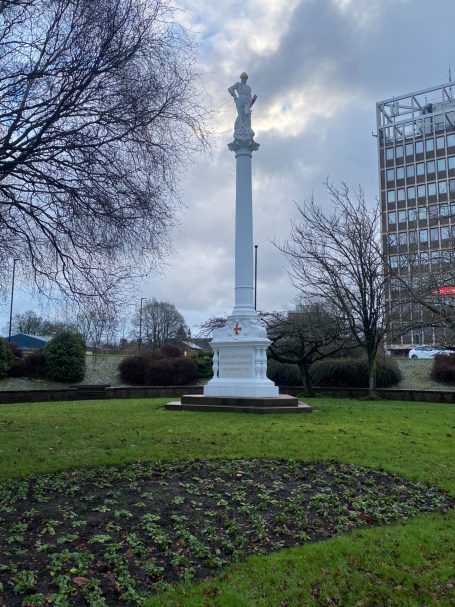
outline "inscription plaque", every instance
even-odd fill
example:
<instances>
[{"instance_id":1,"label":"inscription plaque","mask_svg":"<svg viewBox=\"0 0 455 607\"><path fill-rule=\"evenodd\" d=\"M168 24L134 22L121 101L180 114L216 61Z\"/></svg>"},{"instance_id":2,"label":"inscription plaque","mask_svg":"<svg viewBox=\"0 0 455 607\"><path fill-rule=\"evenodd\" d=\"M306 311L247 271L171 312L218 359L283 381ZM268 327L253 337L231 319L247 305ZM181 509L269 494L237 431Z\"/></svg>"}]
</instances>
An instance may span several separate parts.
<instances>
[{"instance_id":1,"label":"inscription plaque","mask_svg":"<svg viewBox=\"0 0 455 607\"><path fill-rule=\"evenodd\" d=\"M220 348L219 355L219 378L253 378L253 354L252 350L242 349L236 348L232 350L228 348L224 349Z\"/></svg>"}]
</instances>

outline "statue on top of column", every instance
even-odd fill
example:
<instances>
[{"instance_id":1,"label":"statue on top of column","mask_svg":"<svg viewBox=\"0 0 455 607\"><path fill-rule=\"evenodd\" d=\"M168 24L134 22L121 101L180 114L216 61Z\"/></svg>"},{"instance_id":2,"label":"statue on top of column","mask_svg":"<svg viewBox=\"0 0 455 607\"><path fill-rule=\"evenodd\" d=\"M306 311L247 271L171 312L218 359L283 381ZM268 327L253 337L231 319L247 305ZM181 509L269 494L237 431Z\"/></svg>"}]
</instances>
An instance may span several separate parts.
<instances>
[{"instance_id":1,"label":"statue on top of column","mask_svg":"<svg viewBox=\"0 0 455 607\"><path fill-rule=\"evenodd\" d=\"M234 127L234 139L242 141L252 141L255 134L251 127L251 108L257 98L256 94L252 97L250 86L246 84L248 76L244 71L240 76L240 81L234 84L227 89L233 98L234 98L238 114Z\"/></svg>"}]
</instances>

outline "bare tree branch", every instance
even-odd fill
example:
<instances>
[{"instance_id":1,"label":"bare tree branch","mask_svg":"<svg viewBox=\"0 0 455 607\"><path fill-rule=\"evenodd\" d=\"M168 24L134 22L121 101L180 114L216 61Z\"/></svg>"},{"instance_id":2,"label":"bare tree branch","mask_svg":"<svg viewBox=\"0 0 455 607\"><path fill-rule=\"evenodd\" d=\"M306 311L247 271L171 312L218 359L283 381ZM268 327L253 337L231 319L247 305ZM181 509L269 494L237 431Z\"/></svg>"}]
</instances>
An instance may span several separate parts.
<instances>
[{"instance_id":1,"label":"bare tree branch","mask_svg":"<svg viewBox=\"0 0 455 607\"><path fill-rule=\"evenodd\" d=\"M8 281L7 258L20 258L23 273L44 291L53 284L70 297L95 296L107 299L123 282L157 267L169 248L168 231L174 223L178 201L177 180L180 168L188 161L189 153L206 141L205 116L194 67L194 48L188 33L176 23L167 0L24 0L14 2L0 1L0 228L0 285L4 288Z\"/></svg>"}]
</instances>

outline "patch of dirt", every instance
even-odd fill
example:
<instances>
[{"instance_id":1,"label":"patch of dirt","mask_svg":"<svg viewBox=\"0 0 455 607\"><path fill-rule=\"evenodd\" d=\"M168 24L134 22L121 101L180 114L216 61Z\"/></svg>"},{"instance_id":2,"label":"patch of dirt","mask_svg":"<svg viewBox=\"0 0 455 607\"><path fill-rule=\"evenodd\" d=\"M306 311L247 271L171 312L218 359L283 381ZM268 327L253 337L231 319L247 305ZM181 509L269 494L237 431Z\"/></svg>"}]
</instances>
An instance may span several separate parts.
<instances>
[{"instance_id":1,"label":"patch of dirt","mask_svg":"<svg viewBox=\"0 0 455 607\"><path fill-rule=\"evenodd\" d=\"M393 523L423 512L447 511L455 506L455 501L442 491L407 481L386 472L335 463L306 463L291 461L233 460L211 460L173 463L152 463L78 470L0 482L0 605L11 607L91 607L141 605L152 593L164 590L168 584L210 576L226 565L251 553L265 554L278 549L321 540L359 528Z\"/></svg>"}]
</instances>

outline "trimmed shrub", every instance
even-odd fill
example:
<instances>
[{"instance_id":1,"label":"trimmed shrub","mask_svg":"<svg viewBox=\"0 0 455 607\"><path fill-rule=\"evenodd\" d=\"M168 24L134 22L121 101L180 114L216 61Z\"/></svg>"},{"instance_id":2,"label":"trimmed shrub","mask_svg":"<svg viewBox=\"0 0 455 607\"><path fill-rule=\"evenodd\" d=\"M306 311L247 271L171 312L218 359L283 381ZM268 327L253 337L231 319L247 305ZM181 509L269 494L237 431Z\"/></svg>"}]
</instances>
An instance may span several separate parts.
<instances>
[{"instance_id":1,"label":"trimmed shrub","mask_svg":"<svg viewBox=\"0 0 455 607\"><path fill-rule=\"evenodd\" d=\"M10 342L9 345L13 355L13 359L22 359L23 357L23 352L15 342Z\"/></svg>"},{"instance_id":2,"label":"trimmed shrub","mask_svg":"<svg viewBox=\"0 0 455 607\"><path fill-rule=\"evenodd\" d=\"M311 367L310 371L312 382L315 386L324 387L340 387L363 388L368 387L369 378L368 375L368 365L366 359L355 359L342 358L338 359L328 359L315 362ZM395 361L391 360L377 359L377 387L389 387L395 385L401 381L402 375Z\"/></svg>"},{"instance_id":3,"label":"trimmed shrub","mask_svg":"<svg viewBox=\"0 0 455 607\"><path fill-rule=\"evenodd\" d=\"M159 352L144 352L137 355L124 358L119 364L118 368L121 380L126 383L134 385L145 385L144 377L145 369L151 361L163 359L164 355Z\"/></svg>"},{"instance_id":4,"label":"trimmed shrub","mask_svg":"<svg viewBox=\"0 0 455 607\"><path fill-rule=\"evenodd\" d=\"M275 384L285 386L302 386L302 379L301 374L297 365L293 364L281 363L273 359L268 359L267 366L267 377L275 383Z\"/></svg>"},{"instance_id":5,"label":"trimmed shrub","mask_svg":"<svg viewBox=\"0 0 455 607\"><path fill-rule=\"evenodd\" d=\"M164 358L160 360L153 360L149 362L144 371L143 380L144 385L173 385L172 376L172 364L175 359Z\"/></svg>"},{"instance_id":6,"label":"trimmed shrub","mask_svg":"<svg viewBox=\"0 0 455 607\"><path fill-rule=\"evenodd\" d=\"M189 356L171 359L172 363L171 376L171 385L185 385L194 382L197 377L198 367L196 362L192 360L192 357Z\"/></svg>"},{"instance_id":7,"label":"trimmed shrub","mask_svg":"<svg viewBox=\"0 0 455 607\"><path fill-rule=\"evenodd\" d=\"M203 350L204 351L199 351L192 355L192 360L197 364L197 378L202 379L208 379L212 378L213 374L213 351Z\"/></svg>"},{"instance_id":8,"label":"trimmed shrub","mask_svg":"<svg viewBox=\"0 0 455 607\"><path fill-rule=\"evenodd\" d=\"M445 354L439 354L434 357L432 369L430 375L431 379L438 382L447 383L455 383L455 353L447 355Z\"/></svg>"},{"instance_id":9,"label":"trimmed shrub","mask_svg":"<svg viewBox=\"0 0 455 607\"><path fill-rule=\"evenodd\" d=\"M11 350L10 345L7 340L0 336L0 380L6 377L7 373L11 366L13 359L13 354Z\"/></svg>"},{"instance_id":10,"label":"trimmed shrub","mask_svg":"<svg viewBox=\"0 0 455 607\"><path fill-rule=\"evenodd\" d=\"M119 365L119 371L122 381L134 385L183 385L193 382L197 377L197 363L189 357L182 356L181 350L178 357L174 356L173 350L170 357L165 357L163 351L158 352L148 352L140 355L128 357L122 360Z\"/></svg>"},{"instance_id":11,"label":"trimmed shrub","mask_svg":"<svg viewBox=\"0 0 455 607\"><path fill-rule=\"evenodd\" d=\"M82 381L85 375L86 356L85 353L85 342L80 334L70 331L62 331L54 336L46 345L44 349L47 376L50 380L65 382L78 382Z\"/></svg>"},{"instance_id":12,"label":"trimmed shrub","mask_svg":"<svg viewBox=\"0 0 455 607\"><path fill-rule=\"evenodd\" d=\"M12 361L12 364L8 372L8 377L19 377L38 378L43 379L47 377L46 368L46 361L43 350L39 349L26 354L23 358L17 358Z\"/></svg>"},{"instance_id":13,"label":"trimmed shrub","mask_svg":"<svg viewBox=\"0 0 455 607\"><path fill-rule=\"evenodd\" d=\"M165 357L170 358L178 358L182 356L183 355L183 351L177 346L173 344L167 343L169 344L165 344L160 348L159 352L163 354Z\"/></svg>"},{"instance_id":14,"label":"trimmed shrub","mask_svg":"<svg viewBox=\"0 0 455 607\"><path fill-rule=\"evenodd\" d=\"M22 377L26 377L25 364L25 359L15 358L17 359L13 359L11 366L7 373L8 377L17 378Z\"/></svg>"},{"instance_id":15,"label":"trimmed shrub","mask_svg":"<svg viewBox=\"0 0 455 607\"><path fill-rule=\"evenodd\" d=\"M47 374L46 365L46 360L43 349L39 349L33 351L23 357L22 361L24 364L25 376L32 378L46 378ZM84 360L85 358L85 351L84 353Z\"/></svg>"}]
</instances>

